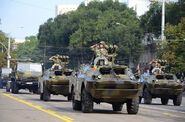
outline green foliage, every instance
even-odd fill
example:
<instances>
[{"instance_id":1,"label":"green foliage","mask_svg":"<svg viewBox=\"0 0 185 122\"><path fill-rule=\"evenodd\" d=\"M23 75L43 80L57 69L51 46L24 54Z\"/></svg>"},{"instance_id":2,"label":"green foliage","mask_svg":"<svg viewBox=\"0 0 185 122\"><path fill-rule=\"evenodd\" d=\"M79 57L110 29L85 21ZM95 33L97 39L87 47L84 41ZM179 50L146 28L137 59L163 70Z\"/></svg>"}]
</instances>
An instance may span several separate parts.
<instances>
[{"instance_id":1,"label":"green foliage","mask_svg":"<svg viewBox=\"0 0 185 122\"><path fill-rule=\"evenodd\" d=\"M167 60L168 64L168 67L167 67L169 71L176 74L180 72L185 72L185 40L185 17L183 18L182 18L180 23L179 24L174 26L169 24L168 23L166 28L165 35L168 37L166 38L170 38L170 40L166 40L168 41L163 43L162 57L163 59Z\"/></svg>"},{"instance_id":2,"label":"green foliage","mask_svg":"<svg viewBox=\"0 0 185 122\"><path fill-rule=\"evenodd\" d=\"M143 31L140 27L140 20L138 19L134 10L130 9L124 4L118 2L114 2L111 0L107 0L102 2L93 1L86 6L82 3L77 10L64 15L60 15L53 19L48 19L47 22L40 26L39 31L38 38L40 41L39 46L44 45L46 40L47 50L47 56L58 54L56 53L70 55L72 62L76 63L79 61L83 63L91 60L92 54L89 49L90 46L103 40L108 44L115 44L119 46L118 51L119 55L119 59L123 60L124 58L128 58L131 54L134 58L136 62L141 54L137 52L140 52L143 48L141 43L141 39L143 35ZM74 58L78 56L78 59Z\"/></svg>"},{"instance_id":3,"label":"green foliage","mask_svg":"<svg viewBox=\"0 0 185 122\"><path fill-rule=\"evenodd\" d=\"M152 4L151 3L149 11L147 12L142 16L141 17L141 26L146 32L150 32L153 33L158 36L161 34L161 24L162 4L158 2L156 2ZM170 2L165 4L165 22L173 25L177 25L180 21L182 17L185 17L185 0L182 0L178 2Z\"/></svg>"},{"instance_id":4,"label":"green foliage","mask_svg":"<svg viewBox=\"0 0 185 122\"><path fill-rule=\"evenodd\" d=\"M8 41L8 37L4 32L0 30L0 67L7 67L7 55ZM10 51L11 53L10 54L12 59L16 59L16 54L13 50L12 47ZM10 38L11 42L11 47L13 45L14 41L12 38ZM11 65L13 62L14 61L11 61Z\"/></svg>"},{"instance_id":5,"label":"green foliage","mask_svg":"<svg viewBox=\"0 0 185 122\"><path fill-rule=\"evenodd\" d=\"M40 61L42 57L41 51L38 49L39 40L34 36L30 36L25 38L26 41L23 43L18 45L17 54L19 60L26 59L32 59L34 61Z\"/></svg>"}]
</instances>

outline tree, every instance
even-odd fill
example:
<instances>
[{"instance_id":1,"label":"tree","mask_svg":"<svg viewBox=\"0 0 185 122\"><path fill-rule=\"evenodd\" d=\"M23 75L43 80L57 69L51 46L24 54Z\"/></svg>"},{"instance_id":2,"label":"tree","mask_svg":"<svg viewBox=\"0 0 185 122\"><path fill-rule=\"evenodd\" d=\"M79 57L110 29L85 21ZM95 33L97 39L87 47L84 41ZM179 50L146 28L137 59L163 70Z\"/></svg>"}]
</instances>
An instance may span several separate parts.
<instances>
[{"instance_id":1,"label":"tree","mask_svg":"<svg viewBox=\"0 0 185 122\"><path fill-rule=\"evenodd\" d=\"M167 24L165 32L166 37L170 39L163 43L162 58L163 59L167 60L168 63L167 68L168 71L176 74L181 72L185 72L185 39L185 18L184 16L181 20L181 22L177 25L174 26L170 24Z\"/></svg>"},{"instance_id":2,"label":"tree","mask_svg":"<svg viewBox=\"0 0 185 122\"><path fill-rule=\"evenodd\" d=\"M42 58L43 57L40 49L38 49L39 40L34 36L30 36L25 38L26 41L23 43L18 45L17 54L17 56L19 60L26 59L32 59L34 61L40 62L40 61Z\"/></svg>"},{"instance_id":3,"label":"tree","mask_svg":"<svg viewBox=\"0 0 185 122\"><path fill-rule=\"evenodd\" d=\"M0 30L0 51L1 49L0 54L0 67L7 67L7 55L8 41L9 38L8 37L4 32ZM16 54L13 50L13 48L10 49L11 55L10 53L11 57L11 58L16 59ZM14 41L14 39L12 38L10 38L11 42L11 45L13 45ZM9 63L13 64L15 62L12 61Z\"/></svg>"},{"instance_id":4,"label":"tree","mask_svg":"<svg viewBox=\"0 0 185 122\"><path fill-rule=\"evenodd\" d=\"M162 4L159 2L155 2L150 5L150 9L145 14L140 17L141 21L141 26L144 30L144 31L149 33L153 33L157 36L159 36L161 33L161 24ZM168 23L173 24L171 25L176 25L180 22L181 18L185 16L185 0L179 0L179 2L172 2L166 3L165 8L165 22Z\"/></svg>"},{"instance_id":5,"label":"tree","mask_svg":"<svg viewBox=\"0 0 185 122\"><path fill-rule=\"evenodd\" d=\"M39 31L38 38L40 41L39 45L43 45L46 41L47 52L49 52L46 56L56 55L57 53L62 54L66 54L70 56L70 58L74 65L78 62L81 63L86 63L90 61L92 57L92 53L89 48L90 46L103 40L108 44L115 44L119 46L118 51L118 55L119 55L118 59L122 60L130 56L134 57L136 63L137 59L138 60L140 52L142 49L141 39L143 35L143 32L140 26L140 20L138 19L134 10L130 9L124 4L118 2L114 2L112 0L108 0L101 2L93 1L86 6L82 3L77 10L64 15L60 15L53 19L49 19L47 22L40 26ZM125 63L128 63L128 59L127 59ZM74 58L77 57L78 59Z\"/></svg>"}]
</instances>

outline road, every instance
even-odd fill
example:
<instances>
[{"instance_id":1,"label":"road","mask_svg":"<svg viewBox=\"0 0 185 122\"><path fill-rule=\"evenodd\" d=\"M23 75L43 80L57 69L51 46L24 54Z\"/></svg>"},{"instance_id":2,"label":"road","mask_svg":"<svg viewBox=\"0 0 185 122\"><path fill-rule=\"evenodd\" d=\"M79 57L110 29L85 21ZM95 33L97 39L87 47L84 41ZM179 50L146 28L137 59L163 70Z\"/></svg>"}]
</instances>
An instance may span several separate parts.
<instances>
[{"instance_id":1,"label":"road","mask_svg":"<svg viewBox=\"0 0 185 122\"><path fill-rule=\"evenodd\" d=\"M52 96L50 102L44 102L39 100L39 95L32 94L25 90L21 90L19 94L6 93L4 89L0 89L0 122L56 122L129 122L127 121L134 122L185 122L185 96L183 96L182 106L173 106L171 99L168 105L161 105L160 99L153 99L152 105L140 104L139 113L136 115L127 115L126 108L125 104L121 112L113 112L111 105L105 103L101 104L94 104L94 113L83 113L80 111L76 111L72 110L72 103L67 101L66 97L60 96Z\"/></svg>"}]
</instances>

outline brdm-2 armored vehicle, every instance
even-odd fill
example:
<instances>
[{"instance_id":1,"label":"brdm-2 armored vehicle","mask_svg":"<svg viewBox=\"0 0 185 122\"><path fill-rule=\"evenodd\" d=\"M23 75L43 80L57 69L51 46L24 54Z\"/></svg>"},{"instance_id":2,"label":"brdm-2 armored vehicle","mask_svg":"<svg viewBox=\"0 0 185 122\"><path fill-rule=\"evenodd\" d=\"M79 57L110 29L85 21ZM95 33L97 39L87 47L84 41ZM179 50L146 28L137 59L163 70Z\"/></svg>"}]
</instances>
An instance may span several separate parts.
<instances>
[{"instance_id":1,"label":"brdm-2 armored vehicle","mask_svg":"<svg viewBox=\"0 0 185 122\"><path fill-rule=\"evenodd\" d=\"M67 56L61 56L57 55L50 58L50 60L54 62L54 64L51 69L48 69L39 79L39 86L40 96L40 100L49 101L51 96L51 94L56 95L63 95L68 97L68 100L71 100L71 94L69 92L69 81L68 77L71 76L72 72L72 70L71 69L67 69L67 65L69 62L69 57Z\"/></svg>"},{"instance_id":2,"label":"brdm-2 armored vehicle","mask_svg":"<svg viewBox=\"0 0 185 122\"><path fill-rule=\"evenodd\" d=\"M152 98L161 98L161 103L164 105L168 104L169 99L172 99L174 104L174 105L179 106L181 105L182 98L183 86L180 82L175 75L163 72L165 68L165 61L159 60L155 60L150 63L150 72L148 76L143 78L143 93L144 103L147 104L151 104L152 102Z\"/></svg>"},{"instance_id":3,"label":"brdm-2 armored vehicle","mask_svg":"<svg viewBox=\"0 0 185 122\"><path fill-rule=\"evenodd\" d=\"M116 47L114 46L109 46L108 51L108 57L102 56L96 56L91 64L87 65L82 65L79 70L75 77L71 77L70 82L70 89L69 89L72 94L72 106L74 110L82 110L82 112L92 112L93 110L93 103L99 103L104 102L112 104L113 111L121 111L124 103L128 104L127 105L127 112L130 114L137 114L139 107L139 100L138 96L141 85L136 81L134 76L127 66L114 64L114 60L116 55Z\"/></svg>"}]
</instances>

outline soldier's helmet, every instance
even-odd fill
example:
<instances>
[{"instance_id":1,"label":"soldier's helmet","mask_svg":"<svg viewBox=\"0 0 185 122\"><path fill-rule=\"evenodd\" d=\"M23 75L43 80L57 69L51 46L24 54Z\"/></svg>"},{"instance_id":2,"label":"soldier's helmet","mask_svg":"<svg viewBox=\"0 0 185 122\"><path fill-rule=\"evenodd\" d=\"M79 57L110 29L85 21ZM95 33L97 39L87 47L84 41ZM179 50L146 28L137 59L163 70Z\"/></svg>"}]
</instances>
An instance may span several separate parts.
<instances>
[{"instance_id":1,"label":"soldier's helmet","mask_svg":"<svg viewBox=\"0 0 185 122\"><path fill-rule=\"evenodd\" d=\"M101 44L105 45L105 42L104 41L100 41L100 45Z\"/></svg>"}]
</instances>

